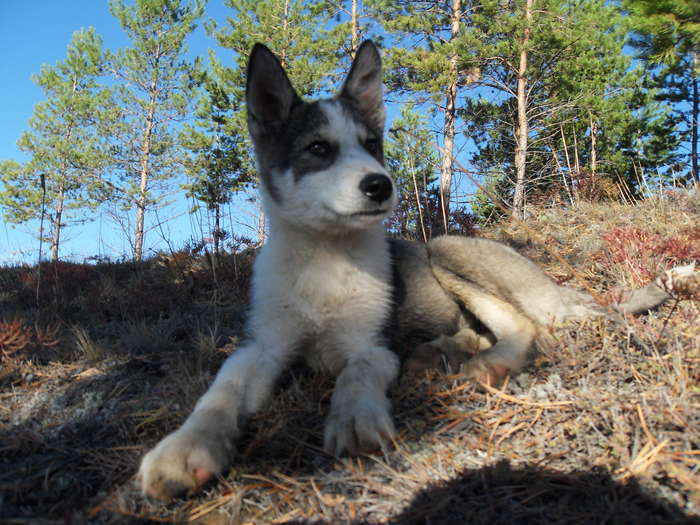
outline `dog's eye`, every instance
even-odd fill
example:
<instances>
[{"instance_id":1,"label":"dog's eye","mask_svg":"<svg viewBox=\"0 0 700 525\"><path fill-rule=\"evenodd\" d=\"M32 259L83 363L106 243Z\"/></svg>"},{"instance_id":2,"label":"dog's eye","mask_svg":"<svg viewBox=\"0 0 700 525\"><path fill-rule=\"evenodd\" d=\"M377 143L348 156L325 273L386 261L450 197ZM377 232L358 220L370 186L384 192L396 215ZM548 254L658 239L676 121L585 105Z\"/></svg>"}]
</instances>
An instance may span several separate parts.
<instances>
[{"instance_id":1,"label":"dog's eye","mask_svg":"<svg viewBox=\"0 0 700 525\"><path fill-rule=\"evenodd\" d=\"M319 157L323 157L327 156L330 152L330 146L328 142L322 141L317 141L312 143L307 147L307 151L313 155Z\"/></svg>"},{"instance_id":2,"label":"dog's eye","mask_svg":"<svg viewBox=\"0 0 700 525\"><path fill-rule=\"evenodd\" d=\"M370 154L375 155L379 152L379 141L375 138L369 138L365 140L364 145L365 148Z\"/></svg>"}]
</instances>

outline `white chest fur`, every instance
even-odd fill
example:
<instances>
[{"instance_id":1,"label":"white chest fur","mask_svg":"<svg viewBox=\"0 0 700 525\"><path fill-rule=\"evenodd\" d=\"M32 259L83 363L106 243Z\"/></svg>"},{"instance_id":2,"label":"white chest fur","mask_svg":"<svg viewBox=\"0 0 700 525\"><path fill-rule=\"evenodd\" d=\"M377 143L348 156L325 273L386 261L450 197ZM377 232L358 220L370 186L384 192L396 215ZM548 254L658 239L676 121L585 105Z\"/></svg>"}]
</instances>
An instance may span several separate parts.
<instances>
[{"instance_id":1,"label":"white chest fur","mask_svg":"<svg viewBox=\"0 0 700 525\"><path fill-rule=\"evenodd\" d=\"M256 260L254 273L251 316L249 326L256 340L276 339L274 344L299 345L311 362L333 370L347 359L348 353L359 347L378 344L381 331L388 318L391 305L391 271L388 245L381 225L374 231L340 237L322 237L287 231L274 233Z\"/></svg>"}]
</instances>

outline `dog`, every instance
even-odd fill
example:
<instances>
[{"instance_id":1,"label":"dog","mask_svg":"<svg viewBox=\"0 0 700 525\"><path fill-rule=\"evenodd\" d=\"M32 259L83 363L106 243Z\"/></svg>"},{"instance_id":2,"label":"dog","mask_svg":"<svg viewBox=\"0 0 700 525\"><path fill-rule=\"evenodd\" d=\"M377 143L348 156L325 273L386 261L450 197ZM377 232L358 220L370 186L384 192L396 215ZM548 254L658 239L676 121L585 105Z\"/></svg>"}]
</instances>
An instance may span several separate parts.
<instances>
[{"instance_id":1,"label":"dog","mask_svg":"<svg viewBox=\"0 0 700 525\"><path fill-rule=\"evenodd\" d=\"M264 406L282 370L297 357L336 377L324 434L324 448L330 455L354 454L387 446L394 433L387 390L400 373L400 357L389 346L404 350L404 367L409 371L446 362L459 367L467 377L492 383L525 365L529 349L543 337L543 327L569 319L605 314L586 293L556 285L532 262L502 244L482 239L444 236L423 244L388 239L383 223L396 205L396 190L383 161L383 133L385 121L380 53L370 40L360 45L340 92L334 97L306 103L297 95L277 57L263 45L255 44L248 62L246 92L249 130L255 147L264 208L269 221L269 239L255 260L246 340L228 357L212 384L182 426L144 456L138 474L143 493L163 500L194 490L222 473L234 458L234 444L244 420ZM620 309L633 314L647 310L668 299L674 280L692 275L692 266L672 271L652 284L631 293Z\"/></svg>"}]
</instances>

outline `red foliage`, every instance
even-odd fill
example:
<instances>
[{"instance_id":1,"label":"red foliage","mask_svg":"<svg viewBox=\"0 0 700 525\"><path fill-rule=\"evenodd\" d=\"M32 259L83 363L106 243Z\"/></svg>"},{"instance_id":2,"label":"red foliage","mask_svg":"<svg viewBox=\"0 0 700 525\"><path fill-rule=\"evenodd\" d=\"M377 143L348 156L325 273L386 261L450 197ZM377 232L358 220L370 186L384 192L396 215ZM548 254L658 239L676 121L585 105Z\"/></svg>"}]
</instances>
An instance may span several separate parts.
<instances>
[{"instance_id":1,"label":"red foliage","mask_svg":"<svg viewBox=\"0 0 700 525\"><path fill-rule=\"evenodd\" d=\"M16 320L4 321L0 320L0 361L3 356L9 356L26 348L32 343L33 335L31 329L26 326L23 320L15 319Z\"/></svg>"},{"instance_id":2,"label":"red foliage","mask_svg":"<svg viewBox=\"0 0 700 525\"><path fill-rule=\"evenodd\" d=\"M5 358L34 349L56 346L60 341L60 333L61 327L59 323L44 325L36 324L33 328L21 319L15 319L7 321L0 319L0 362Z\"/></svg>"},{"instance_id":3,"label":"red foliage","mask_svg":"<svg viewBox=\"0 0 700 525\"><path fill-rule=\"evenodd\" d=\"M633 278L640 284L651 281L663 267L686 263L693 260L700 261L700 227L686 228L670 238L660 234L631 227L629 228L616 228L603 234L602 238L605 243L605 250L603 254L599 255L611 262L624 265L630 268Z\"/></svg>"}]
</instances>

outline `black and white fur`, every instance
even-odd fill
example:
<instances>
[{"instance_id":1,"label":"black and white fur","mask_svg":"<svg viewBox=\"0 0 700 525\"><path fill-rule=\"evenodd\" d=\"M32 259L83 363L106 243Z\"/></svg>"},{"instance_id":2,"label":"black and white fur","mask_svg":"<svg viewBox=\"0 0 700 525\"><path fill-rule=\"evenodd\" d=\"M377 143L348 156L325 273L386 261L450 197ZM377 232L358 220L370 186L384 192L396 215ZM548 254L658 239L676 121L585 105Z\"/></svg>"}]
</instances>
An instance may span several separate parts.
<instances>
[{"instance_id":1,"label":"black and white fur","mask_svg":"<svg viewBox=\"0 0 700 525\"><path fill-rule=\"evenodd\" d=\"M388 348L382 333L390 315L392 294L392 269L382 221L392 212L397 197L383 162L382 138L384 122L380 55L372 43L362 44L343 87L336 98L307 103L298 98L277 58L264 46L256 44L249 59L247 92L249 129L256 149L264 207L269 223L269 238L255 262L247 340L227 359L213 384L181 428L161 441L142 461L140 474L143 492L163 498L197 487L229 465L241 421L262 407L282 369L299 355L337 377L326 427L324 448L332 455L385 445L394 432L386 390L397 377L400 361Z\"/></svg>"},{"instance_id":2,"label":"black and white fur","mask_svg":"<svg viewBox=\"0 0 700 525\"><path fill-rule=\"evenodd\" d=\"M395 315L395 345L407 355L407 369L435 365L446 360L474 379L491 381L523 366L528 350L548 332L541 329L556 321L604 314L587 294L556 285L533 263L498 242L447 235L424 244L387 240L382 222L392 211L397 197L384 165L382 140L384 121L380 54L370 41L361 45L340 93L333 98L308 103L299 99L278 60L265 46L255 45L248 64L247 106L249 128L256 150L264 208L269 220L270 236L255 262L247 340L226 360L214 382L182 426L144 456L139 473L143 493L164 499L196 488L222 472L232 460L241 423L265 404L281 371L297 356L337 377L325 430L324 449L331 454L353 453L385 446L394 433L387 390L399 373L399 358L389 350L384 329ZM692 266L676 269L640 290L633 291L619 308L630 313L640 313L666 300L675 280L693 276Z\"/></svg>"}]
</instances>

